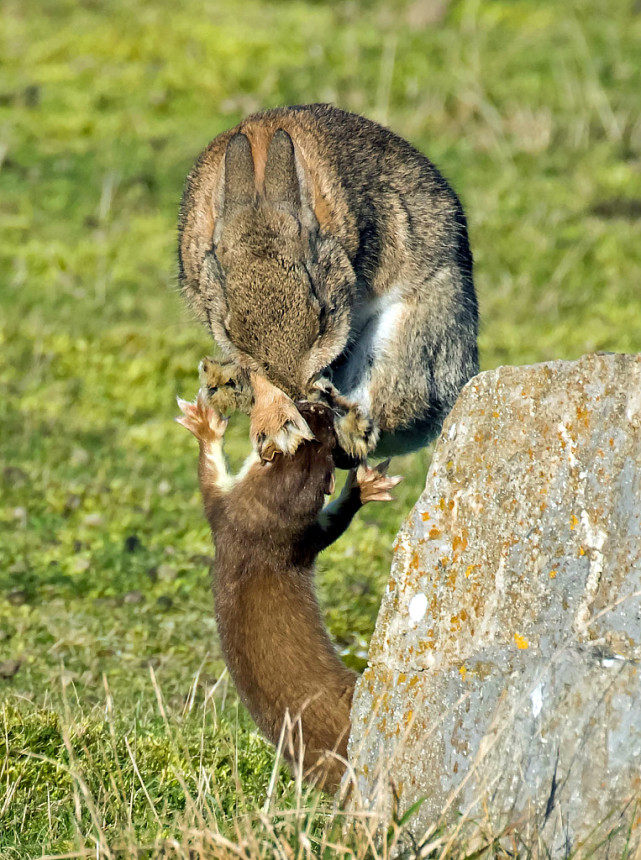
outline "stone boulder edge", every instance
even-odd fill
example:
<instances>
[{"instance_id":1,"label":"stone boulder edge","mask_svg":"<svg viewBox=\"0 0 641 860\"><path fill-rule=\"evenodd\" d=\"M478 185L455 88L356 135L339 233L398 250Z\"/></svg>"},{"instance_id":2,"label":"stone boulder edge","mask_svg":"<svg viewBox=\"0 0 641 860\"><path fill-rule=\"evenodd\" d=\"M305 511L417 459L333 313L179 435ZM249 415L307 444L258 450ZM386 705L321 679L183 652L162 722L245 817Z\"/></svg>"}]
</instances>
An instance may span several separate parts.
<instances>
[{"instance_id":1,"label":"stone boulder edge","mask_svg":"<svg viewBox=\"0 0 641 860\"><path fill-rule=\"evenodd\" d=\"M573 362L559 361L524 367L504 367L480 374L468 383L444 426L428 474L426 488L398 534L391 573L370 648L368 667L356 687L349 754L356 781L355 801L390 819L423 799L408 826L416 841L437 822L456 821L461 836L482 832L496 836L511 827L525 846L536 846L553 857L609 855L622 848L637 849L641 841L641 429L641 355L596 354Z\"/></svg>"}]
</instances>

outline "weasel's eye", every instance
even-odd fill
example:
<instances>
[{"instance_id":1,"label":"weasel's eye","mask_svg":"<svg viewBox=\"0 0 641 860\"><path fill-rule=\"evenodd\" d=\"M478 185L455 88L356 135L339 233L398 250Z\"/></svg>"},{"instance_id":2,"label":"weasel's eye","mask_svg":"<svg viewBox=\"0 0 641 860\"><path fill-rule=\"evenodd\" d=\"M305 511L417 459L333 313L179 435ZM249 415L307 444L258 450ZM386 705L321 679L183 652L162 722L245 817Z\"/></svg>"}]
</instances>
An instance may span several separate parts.
<instances>
[{"instance_id":1,"label":"weasel's eye","mask_svg":"<svg viewBox=\"0 0 641 860\"><path fill-rule=\"evenodd\" d=\"M217 387L212 387L208 388L208 393L209 397L213 397L217 393L218 389Z\"/></svg>"}]
</instances>

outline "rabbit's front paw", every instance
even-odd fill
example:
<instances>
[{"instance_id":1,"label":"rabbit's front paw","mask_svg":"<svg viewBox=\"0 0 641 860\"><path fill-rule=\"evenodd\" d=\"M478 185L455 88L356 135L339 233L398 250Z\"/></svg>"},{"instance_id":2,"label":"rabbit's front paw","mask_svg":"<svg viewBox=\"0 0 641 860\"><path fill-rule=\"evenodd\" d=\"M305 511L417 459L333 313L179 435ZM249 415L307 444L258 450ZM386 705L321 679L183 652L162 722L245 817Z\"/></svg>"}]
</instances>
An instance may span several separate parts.
<instances>
[{"instance_id":1,"label":"rabbit's front paw","mask_svg":"<svg viewBox=\"0 0 641 860\"><path fill-rule=\"evenodd\" d=\"M222 417L219 412L212 408L206 403L204 393L201 389L195 402L190 402L177 398L177 402L183 416L176 417L176 421L187 429L201 442L208 444L219 441L224 435L227 425L227 419Z\"/></svg>"},{"instance_id":2,"label":"rabbit's front paw","mask_svg":"<svg viewBox=\"0 0 641 860\"><path fill-rule=\"evenodd\" d=\"M236 410L249 414L252 408L253 394L248 374L231 361L218 362L211 358L205 356L199 364L199 376L201 388L206 394L207 401L210 406L223 415L228 415Z\"/></svg>"},{"instance_id":3,"label":"rabbit's front paw","mask_svg":"<svg viewBox=\"0 0 641 860\"><path fill-rule=\"evenodd\" d=\"M379 432L378 428L371 418L364 414L358 405L352 404L345 414L335 420L335 429L339 445L348 456L353 457L359 460L364 460L375 447L378 440Z\"/></svg>"}]
</instances>

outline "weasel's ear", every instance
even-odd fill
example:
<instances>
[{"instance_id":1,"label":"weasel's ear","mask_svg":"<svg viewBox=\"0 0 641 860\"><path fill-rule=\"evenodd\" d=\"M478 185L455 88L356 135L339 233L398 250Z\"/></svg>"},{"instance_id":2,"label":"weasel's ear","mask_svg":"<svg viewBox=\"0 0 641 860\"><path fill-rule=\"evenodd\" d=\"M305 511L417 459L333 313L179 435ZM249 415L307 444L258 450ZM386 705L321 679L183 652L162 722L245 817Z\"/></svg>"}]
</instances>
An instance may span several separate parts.
<instances>
[{"instance_id":1,"label":"weasel's ear","mask_svg":"<svg viewBox=\"0 0 641 860\"><path fill-rule=\"evenodd\" d=\"M268 205L291 212L309 230L318 230L318 223L313 210L313 202L303 168L296 156L295 147L291 137L284 129L278 129L273 136L268 149L265 167L265 197Z\"/></svg>"},{"instance_id":2,"label":"weasel's ear","mask_svg":"<svg viewBox=\"0 0 641 860\"><path fill-rule=\"evenodd\" d=\"M221 179L219 187L218 212L214 233L214 244L218 241L222 232L224 221L240 209L250 206L254 202L256 194L255 185L255 170L250 141L243 133L236 133L230 139L227 145Z\"/></svg>"}]
</instances>

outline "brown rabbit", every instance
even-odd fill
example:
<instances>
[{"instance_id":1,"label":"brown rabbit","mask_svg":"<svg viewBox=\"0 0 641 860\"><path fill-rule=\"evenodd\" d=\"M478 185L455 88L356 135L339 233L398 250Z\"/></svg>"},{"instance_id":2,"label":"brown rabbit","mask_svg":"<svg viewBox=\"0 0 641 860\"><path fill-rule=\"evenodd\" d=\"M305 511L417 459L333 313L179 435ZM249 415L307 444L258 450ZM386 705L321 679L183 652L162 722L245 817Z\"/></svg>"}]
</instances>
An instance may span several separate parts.
<instances>
[{"instance_id":1,"label":"brown rabbit","mask_svg":"<svg viewBox=\"0 0 641 860\"><path fill-rule=\"evenodd\" d=\"M291 399L324 396L343 413L336 426L341 446L353 455L400 453L423 446L436 434L465 382L477 371L477 308L465 215L454 192L432 163L403 139L372 121L325 104L273 109L250 116L238 126L216 137L200 156L186 181L180 220L179 260L182 289L232 364L205 366L214 403L229 404L229 381L233 381L233 402L248 409L248 387L253 386L252 436L267 457L276 450L291 451L311 434Z\"/></svg>"},{"instance_id":2,"label":"brown rabbit","mask_svg":"<svg viewBox=\"0 0 641 860\"><path fill-rule=\"evenodd\" d=\"M328 791L336 790L344 771L352 697L356 675L340 661L325 630L314 591L314 563L316 555L342 534L357 511L365 502L391 499L389 491L400 479L385 476L386 463L373 470L362 465L351 472L339 499L323 508L325 494L333 491L336 441L333 412L323 403L298 405L315 438L300 445L293 455L278 455L270 461L261 461L254 453L236 480L227 474L222 442L227 422L206 403L203 391L194 404L178 400L183 416L177 420L195 435L200 445L199 478L206 513L216 547L214 590L217 624L224 658L240 697L267 738L277 744L288 715L293 728L283 751L291 763L298 764L301 746L305 778Z\"/></svg>"}]
</instances>

